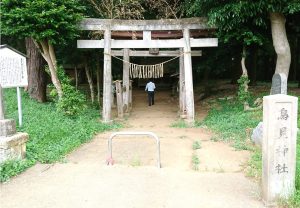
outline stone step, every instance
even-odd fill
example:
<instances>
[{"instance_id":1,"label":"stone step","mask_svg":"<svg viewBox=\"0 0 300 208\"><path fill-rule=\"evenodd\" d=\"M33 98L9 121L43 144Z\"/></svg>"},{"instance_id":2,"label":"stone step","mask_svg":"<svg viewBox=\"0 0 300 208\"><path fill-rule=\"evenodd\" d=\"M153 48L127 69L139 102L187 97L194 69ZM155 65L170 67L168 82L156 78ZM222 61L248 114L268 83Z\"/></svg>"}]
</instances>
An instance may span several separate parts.
<instances>
[{"instance_id":1,"label":"stone step","mask_svg":"<svg viewBox=\"0 0 300 208\"><path fill-rule=\"evenodd\" d=\"M27 133L17 133L15 134L10 136L4 137L0 137L0 163L6 160L11 159L23 159L25 158L26 148L26 143L29 137Z\"/></svg>"}]
</instances>

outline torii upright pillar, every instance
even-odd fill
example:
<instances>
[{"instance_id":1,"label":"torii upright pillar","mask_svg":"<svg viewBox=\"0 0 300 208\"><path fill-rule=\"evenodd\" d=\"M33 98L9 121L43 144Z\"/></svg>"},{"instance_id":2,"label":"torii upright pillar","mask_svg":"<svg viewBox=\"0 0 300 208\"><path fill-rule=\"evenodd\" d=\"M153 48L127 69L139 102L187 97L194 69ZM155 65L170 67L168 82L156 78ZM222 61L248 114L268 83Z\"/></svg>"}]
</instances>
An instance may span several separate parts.
<instances>
[{"instance_id":1,"label":"torii upright pillar","mask_svg":"<svg viewBox=\"0 0 300 208\"><path fill-rule=\"evenodd\" d=\"M125 90L123 94L123 101L125 113L129 113L129 69L130 65L129 63L130 59L129 54L129 49L124 47L123 52L123 86Z\"/></svg>"},{"instance_id":2,"label":"torii upright pillar","mask_svg":"<svg viewBox=\"0 0 300 208\"><path fill-rule=\"evenodd\" d=\"M186 93L185 85L184 66L184 57L181 55L179 58L179 100L180 112L180 116L184 116L186 113L186 100L185 91ZM183 54L183 49L180 49L180 54Z\"/></svg>"},{"instance_id":3,"label":"torii upright pillar","mask_svg":"<svg viewBox=\"0 0 300 208\"><path fill-rule=\"evenodd\" d=\"M183 47L184 55L184 61L185 75L184 77L185 81L184 85L185 83L186 95L186 104L187 118L187 122L190 123L194 122L194 101L193 84L192 65L191 54L190 35L190 31L189 29L185 29L183 30L184 48Z\"/></svg>"},{"instance_id":4,"label":"torii upright pillar","mask_svg":"<svg viewBox=\"0 0 300 208\"><path fill-rule=\"evenodd\" d=\"M103 122L107 123L111 121L111 100L112 82L111 63L111 55L110 57L111 49L111 31L110 29L106 29L104 33L104 65L103 84L103 109L102 116Z\"/></svg>"}]
</instances>

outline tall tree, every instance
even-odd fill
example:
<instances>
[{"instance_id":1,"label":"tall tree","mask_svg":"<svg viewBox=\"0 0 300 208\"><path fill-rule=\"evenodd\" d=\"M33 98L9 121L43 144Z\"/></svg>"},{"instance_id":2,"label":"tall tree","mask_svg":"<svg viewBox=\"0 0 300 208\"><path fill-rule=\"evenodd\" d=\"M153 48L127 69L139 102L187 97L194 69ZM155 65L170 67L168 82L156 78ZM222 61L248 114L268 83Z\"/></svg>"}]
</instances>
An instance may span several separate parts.
<instances>
[{"instance_id":1,"label":"tall tree","mask_svg":"<svg viewBox=\"0 0 300 208\"><path fill-rule=\"evenodd\" d=\"M21 0L23 1L15 0L2 0L1 11L2 20L1 25L3 33L9 35L15 35L19 37L31 37L43 57L48 65L52 81L57 91L60 99L63 95L62 87L57 75L57 71L58 69L54 46L60 44L65 44L70 39L77 37L77 24L83 18L82 13L84 9L81 5L79 0L63 0L65 1L57 0Z\"/></svg>"},{"instance_id":2,"label":"tall tree","mask_svg":"<svg viewBox=\"0 0 300 208\"><path fill-rule=\"evenodd\" d=\"M145 11L140 0L91 0L87 0L94 9L94 13L98 16L102 18L117 19L143 19L143 12Z\"/></svg>"},{"instance_id":3,"label":"tall tree","mask_svg":"<svg viewBox=\"0 0 300 208\"><path fill-rule=\"evenodd\" d=\"M273 44L277 54L276 73L284 73L288 77L291 58L290 49L286 34L285 23L285 15L292 14L300 11L300 4L299 0L260 0L256 1L246 0L233 0L225 1L203 0L186 0L186 2L189 6L187 10L189 14L195 15L208 16L211 24L216 25L219 29L219 34L222 34L225 41L229 38L243 38L246 43L249 41L257 41L261 34L261 30L267 27L267 21L270 20L272 33Z\"/></svg>"},{"instance_id":4,"label":"tall tree","mask_svg":"<svg viewBox=\"0 0 300 208\"><path fill-rule=\"evenodd\" d=\"M145 0L145 4L150 8L150 13L155 13L156 18L180 18L184 15L184 2L181 0Z\"/></svg>"},{"instance_id":5,"label":"tall tree","mask_svg":"<svg viewBox=\"0 0 300 208\"><path fill-rule=\"evenodd\" d=\"M46 80L46 73L44 69L44 62L43 58L36 47L36 46L31 38L26 38L25 40L27 56L28 56L27 66L28 72L28 92L31 98L33 98L40 102L45 102L46 100L46 89L47 85Z\"/></svg>"}]
</instances>

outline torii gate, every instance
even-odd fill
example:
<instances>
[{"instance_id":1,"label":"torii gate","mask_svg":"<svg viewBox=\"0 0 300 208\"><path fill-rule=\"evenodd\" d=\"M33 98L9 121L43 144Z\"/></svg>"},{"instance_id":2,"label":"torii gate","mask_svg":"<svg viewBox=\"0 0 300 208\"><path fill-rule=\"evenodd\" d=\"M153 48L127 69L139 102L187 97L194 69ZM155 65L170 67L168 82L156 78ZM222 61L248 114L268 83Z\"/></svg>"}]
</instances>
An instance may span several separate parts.
<instances>
[{"instance_id":1,"label":"torii gate","mask_svg":"<svg viewBox=\"0 0 300 208\"><path fill-rule=\"evenodd\" d=\"M129 48L176 48L183 51L183 59L184 71L180 72L180 84L184 83L185 105L187 120L189 122L194 122L194 96L193 89L192 66L191 60L192 54L191 47L214 47L218 46L218 38L190 38L190 30L210 29L205 18L168 19L164 20L126 20L100 19L86 18L81 22L80 27L81 30L100 30L104 31L104 39L98 40L77 40L77 48L104 48L104 62L103 85L103 122L111 122L111 85L112 81L111 68L111 62L112 48L119 48L123 49L123 59L129 62ZM142 31L142 40L117 40L111 39L112 31ZM183 38L177 39L153 39L152 31L182 31L183 35ZM129 63L127 67L124 61L123 68L123 83L127 93L129 90Z\"/></svg>"}]
</instances>

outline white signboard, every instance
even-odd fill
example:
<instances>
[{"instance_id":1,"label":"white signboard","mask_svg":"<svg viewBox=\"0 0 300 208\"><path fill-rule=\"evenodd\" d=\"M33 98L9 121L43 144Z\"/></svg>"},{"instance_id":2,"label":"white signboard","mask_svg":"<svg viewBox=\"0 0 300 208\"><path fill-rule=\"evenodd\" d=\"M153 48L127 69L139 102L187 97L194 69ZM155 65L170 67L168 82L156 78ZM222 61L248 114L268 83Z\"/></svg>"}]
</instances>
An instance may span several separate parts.
<instances>
[{"instance_id":1,"label":"white signboard","mask_svg":"<svg viewBox=\"0 0 300 208\"><path fill-rule=\"evenodd\" d=\"M28 86L28 80L26 62L26 58L23 56L13 51L8 48L1 48L0 51L0 83L3 88L21 87L25 87Z\"/></svg>"},{"instance_id":2,"label":"white signboard","mask_svg":"<svg viewBox=\"0 0 300 208\"><path fill-rule=\"evenodd\" d=\"M0 84L2 88L10 88L17 87L18 112L19 118L19 126L22 126L22 115L21 100L21 96L20 87L27 87L28 85L28 79L26 61L26 57L19 52L12 48L6 45L1 45L0 48Z\"/></svg>"}]
</instances>

